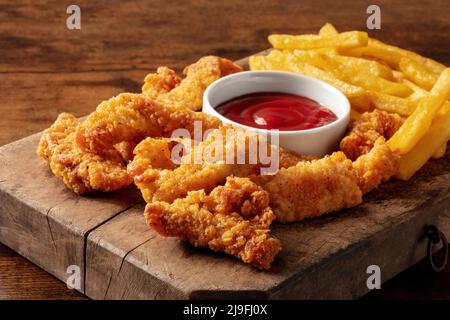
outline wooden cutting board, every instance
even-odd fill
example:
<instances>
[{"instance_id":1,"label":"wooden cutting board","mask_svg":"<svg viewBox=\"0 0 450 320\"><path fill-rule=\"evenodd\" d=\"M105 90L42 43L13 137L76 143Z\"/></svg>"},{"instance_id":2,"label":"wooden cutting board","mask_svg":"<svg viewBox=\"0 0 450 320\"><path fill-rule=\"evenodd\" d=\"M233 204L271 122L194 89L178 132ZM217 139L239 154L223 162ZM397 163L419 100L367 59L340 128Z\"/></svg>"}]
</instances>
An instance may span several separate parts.
<instances>
[{"instance_id":1,"label":"wooden cutting board","mask_svg":"<svg viewBox=\"0 0 450 320\"><path fill-rule=\"evenodd\" d=\"M81 274L81 292L94 299L151 299L254 298L358 298L367 292L367 266L379 265L383 282L424 258L426 251L426 241L423 228L427 224L436 224L450 237L450 153L438 160L432 160L409 182L393 180L365 196L363 205L299 223L283 225L275 224L272 231L282 241L283 249L269 271L260 271L231 257L205 249L195 248L176 239L160 237L146 226L142 215L144 206L138 191L133 187L108 194L80 197L68 190L61 181L53 176L44 161L36 156L39 133L0 148L0 241L61 280L66 281L71 274L67 272L70 266L79 266ZM238 62L244 67L248 61L244 59Z\"/></svg>"}]
</instances>

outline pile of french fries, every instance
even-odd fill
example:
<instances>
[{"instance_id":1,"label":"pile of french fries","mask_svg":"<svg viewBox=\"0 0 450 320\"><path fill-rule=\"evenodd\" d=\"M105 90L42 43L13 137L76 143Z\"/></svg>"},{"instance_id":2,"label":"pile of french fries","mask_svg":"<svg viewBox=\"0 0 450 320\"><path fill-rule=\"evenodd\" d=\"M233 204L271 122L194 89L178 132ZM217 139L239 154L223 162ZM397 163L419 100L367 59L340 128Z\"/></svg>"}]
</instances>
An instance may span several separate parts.
<instances>
[{"instance_id":1,"label":"pile of french fries","mask_svg":"<svg viewBox=\"0 0 450 320\"><path fill-rule=\"evenodd\" d=\"M269 35L269 41L274 49L267 55L251 56L249 63L251 70L279 70L295 72L322 80L334 86L347 96L352 106L351 119L357 119L361 113L377 109L399 114L406 118L404 124L387 142L390 148L396 151L402 156L399 170L395 176L406 181L431 158L438 158L445 155L447 143L450 137L450 68L416 53L393 46L368 37L367 32L353 31L340 33L328 22L320 30L319 34L297 35Z\"/></svg>"}]
</instances>

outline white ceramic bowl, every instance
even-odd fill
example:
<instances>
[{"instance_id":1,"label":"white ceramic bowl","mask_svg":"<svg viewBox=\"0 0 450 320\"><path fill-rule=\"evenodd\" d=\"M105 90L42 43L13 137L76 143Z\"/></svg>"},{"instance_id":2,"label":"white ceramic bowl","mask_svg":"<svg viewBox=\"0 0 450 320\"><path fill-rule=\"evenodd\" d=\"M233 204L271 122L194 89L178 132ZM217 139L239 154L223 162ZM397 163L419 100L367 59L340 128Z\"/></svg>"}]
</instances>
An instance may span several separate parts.
<instances>
[{"instance_id":1,"label":"white ceramic bowl","mask_svg":"<svg viewBox=\"0 0 450 320\"><path fill-rule=\"evenodd\" d=\"M203 112L210 114L220 119L224 123L271 135L271 130L253 128L233 121L218 113L215 108L225 102L242 95L259 92L277 92L293 94L304 96L314 100L330 109L337 116L337 120L324 126L312 129L289 131L278 131L280 146L303 155L313 155L321 157L334 151L338 146L340 140L344 134L350 118L350 104L345 95L330 85L317 79L289 72L275 71L246 71L227 76L216 81L208 87L204 94L203 101Z\"/></svg>"}]
</instances>

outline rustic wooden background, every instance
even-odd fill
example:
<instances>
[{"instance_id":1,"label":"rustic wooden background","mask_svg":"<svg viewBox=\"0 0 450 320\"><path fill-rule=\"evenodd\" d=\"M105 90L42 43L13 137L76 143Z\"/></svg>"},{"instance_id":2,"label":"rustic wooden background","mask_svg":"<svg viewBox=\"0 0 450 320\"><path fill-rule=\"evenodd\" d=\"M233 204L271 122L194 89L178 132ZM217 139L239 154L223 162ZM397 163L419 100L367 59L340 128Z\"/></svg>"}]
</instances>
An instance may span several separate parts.
<instances>
[{"instance_id":1,"label":"rustic wooden background","mask_svg":"<svg viewBox=\"0 0 450 320\"><path fill-rule=\"evenodd\" d=\"M366 8L372 1L303 0L213 1L204 0L178 1L155 0L145 1L50 1L0 0L0 146L47 128L61 111L68 111L80 116L92 111L99 102L123 91L138 91L145 75L160 65L168 65L179 71L187 64L206 54L220 55L232 59L238 59L268 48L267 35L271 33L315 33L325 22L330 21L340 30L366 29ZM450 66L450 18L448 14L448 0L379 1L382 14L382 29L369 32L373 37L419 52ZM63 299L83 299L82 294L66 289L65 285L4 246L0 244L0 298ZM382 289L368 295L363 299L414 298L450 299L450 267L440 274L432 273L424 261L384 284ZM66 25L66 7L74 2L81 7L81 30L67 30Z\"/></svg>"}]
</instances>

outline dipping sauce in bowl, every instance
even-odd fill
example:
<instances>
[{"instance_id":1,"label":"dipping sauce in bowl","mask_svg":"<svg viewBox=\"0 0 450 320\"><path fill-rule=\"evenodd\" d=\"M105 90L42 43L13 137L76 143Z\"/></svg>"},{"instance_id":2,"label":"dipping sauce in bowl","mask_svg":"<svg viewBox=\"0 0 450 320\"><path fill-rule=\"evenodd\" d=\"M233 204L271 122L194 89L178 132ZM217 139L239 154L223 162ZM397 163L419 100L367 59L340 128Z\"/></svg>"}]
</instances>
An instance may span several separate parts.
<instances>
[{"instance_id":1,"label":"dipping sauce in bowl","mask_svg":"<svg viewBox=\"0 0 450 320\"><path fill-rule=\"evenodd\" d=\"M216 117L225 125L240 127L266 135L281 147L299 154L321 157L334 151L339 147L340 140L345 133L350 117L350 103L344 94L330 85L314 78L289 72L277 71L245 71L223 77L210 85L206 90L203 96L203 112Z\"/></svg>"},{"instance_id":2,"label":"dipping sauce in bowl","mask_svg":"<svg viewBox=\"0 0 450 320\"><path fill-rule=\"evenodd\" d=\"M225 102L216 107L217 112L229 119L235 122L248 126L261 129L277 129L281 131L286 131L305 130L320 127L335 121L337 117L330 109L309 98L303 96L292 94L276 92L258 92L240 96Z\"/></svg>"}]
</instances>

